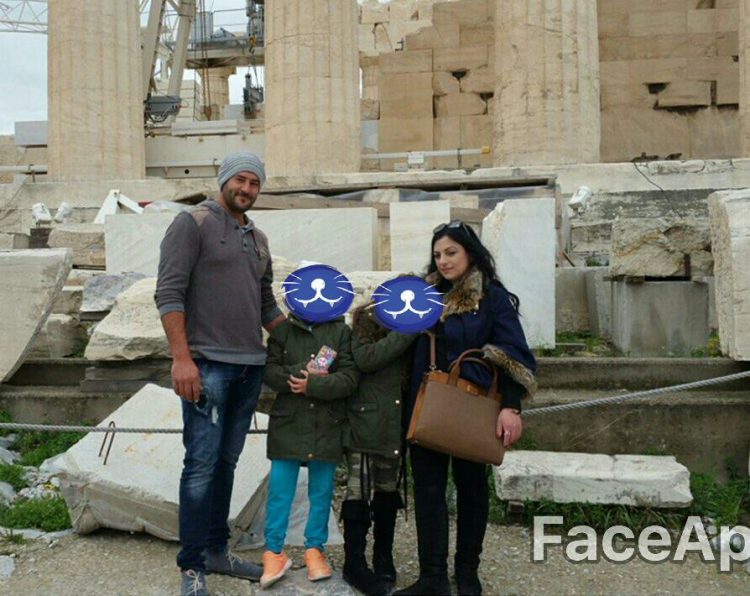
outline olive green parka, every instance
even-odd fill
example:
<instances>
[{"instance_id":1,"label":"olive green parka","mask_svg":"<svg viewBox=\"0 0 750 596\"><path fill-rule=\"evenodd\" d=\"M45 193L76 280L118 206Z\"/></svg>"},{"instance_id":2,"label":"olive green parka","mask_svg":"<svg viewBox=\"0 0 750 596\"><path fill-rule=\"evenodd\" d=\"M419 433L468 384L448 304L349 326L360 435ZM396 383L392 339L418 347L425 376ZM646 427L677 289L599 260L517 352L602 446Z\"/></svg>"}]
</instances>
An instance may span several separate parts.
<instances>
[{"instance_id":1,"label":"olive green parka","mask_svg":"<svg viewBox=\"0 0 750 596\"><path fill-rule=\"evenodd\" d=\"M377 321L371 309L362 306L353 313L352 353L355 363L361 374L359 385L348 402L347 414L349 423L349 436L345 446L352 451L373 454L388 457L397 457L401 454L402 440L402 381L405 362L408 358L409 349L418 334L403 334L385 329Z\"/></svg>"},{"instance_id":2,"label":"olive green parka","mask_svg":"<svg viewBox=\"0 0 750 596\"><path fill-rule=\"evenodd\" d=\"M270 415L267 443L267 457L271 459L318 460L338 462L342 457L346 426L346 400L355 390L359 376L351 355L351 331L341 318L331 322L311 325L291 316L271 332L268 342L268 356L264 379L265 384L277 393ZM290 375L301 378L307 364L324 344L338 352L327 376L308 375L307 394L293 394L287 382Z\"/></svg>"}]
</instances>

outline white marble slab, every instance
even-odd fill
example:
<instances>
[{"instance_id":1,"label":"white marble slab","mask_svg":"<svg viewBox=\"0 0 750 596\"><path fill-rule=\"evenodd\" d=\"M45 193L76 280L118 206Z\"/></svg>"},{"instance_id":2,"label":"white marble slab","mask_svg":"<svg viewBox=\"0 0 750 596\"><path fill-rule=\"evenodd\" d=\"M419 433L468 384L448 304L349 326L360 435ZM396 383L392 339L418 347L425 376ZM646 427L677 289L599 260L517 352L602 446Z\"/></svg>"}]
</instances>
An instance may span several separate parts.
<instances>
[{"instance_id":1,"label":"white marble slab","mask_svg":"<svg viewBox=\"0 0 750 596\"><path fill-rule=\"evenodd\" d=\"M501 467L494 467L495 486L498 497L505 500L523 501L549 500L558 503L618 504L645 507L686 507L692 503L689 471L672 456L616 455L530 451L508 451Z\"/></svg>"},{"instance_id":2,"label":"white marble slab","mask_svg":"<svg viewBox=\"0 0 750 596\"><path fill-rule=\"evenodd\" d=\"M0 383L9 379L21 364L34 339L42 328L52 309L53 304L63 287L72 266L72 252L68 249L29 249L24 250L0 250L0 323Z\"/></svg>"},{"instance_id":3,"label":"white marble slab","mask_svg":"<svg viewBox=\"0 0 750 596\"><path fill-rule=\"evenodd\" d=\"M715 294L715 304L722 352L735 360L746 361L750 360L750 188L736 191L724 191L713 193L709 198L709 209L712 251L714 260Z\"/></svg>"},{"instance_id":4,"label":"white marble slab","mask_svg":"<svg viewBox=\"0 0 750 596\"><path fill-rule=\"evenodd\" d=\"M109 215L105 221L106 270L108 274L118 274L128 272L136 272L151 276L156 276L158 269L160 244L167 229L176 215L173 211L159 213L145 213L138 215L121 214Z\"/></svg>"},{"instance_id":5,"label":"white marble slab","mask_svg":"<svg viewBox=\"0 0 750 596\"><path fill-rule=\"evenodd\" d=\"M433 235L433 230L437 225L450 222L450 200L390 203L390 225L391 269L395 271L403 271L417 273L423 272L429 264L431 249L430 243Z\"/></svg>"},{"instance_id":6,"label":"white marble slab","mask_svg":"<svg viewBox=\"0 0 750 596\"><path fill-rule=\"evenodd\" d=\"M529 345L533 348L552 348L555 344L555 275L556 255L555 198L509 199L500 204L483 220L481 240L494 257L499 278L508 289L519 297L521 305L521 321Z\"/></svg>"},{"instance_id":7,"label":"white marble slab","mask_svg":"<svg viewBox=\"0 0 750 596\"><path fill-rule=\"evenodd\" d=\"M377 211L369 207L357 208L344 208L250 211L246 213L268 237L271 254L280 256L293 262L312 261L330 265L341 271L374 270L378 265ZM276 276L276 281L284 281Z\"/></svg>"},{"instance_id":8,"label":"white marble slab","mask_svg":"<svg viewBox=\"0 0 750 596\"><path fill-rule=\"evenodd\" d=\"M53 469L60 472L61 489L70 510L74 529L79 533L88 533L102 527L133 531L143 531L167 540L178 540L178 506L179 484L184 453L181 434L118 434L115 438L106 466L99 454L103 433L89 433L53 463ZM247 511L264 511L266 495L265 487L271 461L266 458L266 434L249 434L237 465L229 516L231 528L248 528ZM119 427L182 428L181 400L169 389L150 384L145 386L98 426L107 426L111 420ZM256 424L252 428L267 429L268 417L264 414L256 414ZM303 515L303 505L294 505L292 521ZM332 539L340 544L341 539L333 521ZM301 477L300 484L305 487L305 477ZM299 542L296 531L292 536Z\"/></svg>"}]
</instances>

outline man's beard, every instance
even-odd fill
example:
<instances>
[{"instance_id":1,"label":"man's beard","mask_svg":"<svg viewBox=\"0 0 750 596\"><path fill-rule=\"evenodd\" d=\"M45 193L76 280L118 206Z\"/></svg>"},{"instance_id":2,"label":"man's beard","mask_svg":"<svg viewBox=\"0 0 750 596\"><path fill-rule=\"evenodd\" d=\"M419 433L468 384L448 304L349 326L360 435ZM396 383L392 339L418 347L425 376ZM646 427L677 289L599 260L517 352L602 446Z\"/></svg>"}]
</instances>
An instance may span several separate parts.
<instances>
[{"instance_id":1,"label":"man's beard","mask_svg":"<svg viewBox=\"0 0 750 596\"><path fill-rule=\"evenodd\" d=\"M252 197L248 194L237 191L230 190L226 190L223 194L227 206L233 211L239 213L243 213L252 207L256 199ZM250 204L246 207L242 207L236 197L247 200Z\"/></svg>"}]
</instances>

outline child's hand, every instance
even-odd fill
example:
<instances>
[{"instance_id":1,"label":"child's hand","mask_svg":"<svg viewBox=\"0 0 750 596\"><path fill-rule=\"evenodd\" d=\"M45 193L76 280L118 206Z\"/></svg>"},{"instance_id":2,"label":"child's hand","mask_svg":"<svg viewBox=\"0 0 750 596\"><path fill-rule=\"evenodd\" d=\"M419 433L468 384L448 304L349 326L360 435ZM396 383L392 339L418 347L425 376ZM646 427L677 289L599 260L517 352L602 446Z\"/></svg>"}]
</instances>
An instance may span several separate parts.
<instances>
[{"instance_id":1,"label":"child's hand","mask_svg":"<svg viewBox=\"0 0 750 596\"><path fill-rule=\"evenodd\" d=\"M325 369L318 368L315 360L310 360L306 366L306 370L309 374L319 376L326 376L330 373Z\"/></svg>"},{"instance_id":2,"label":"child's hand","mask_svg":"<svg viewBox=\"0 0 750 596\"><path fill-rule=\"evenodd\" d=\"M302 379L297 378L291 375L290 375L288 380L288 384L292 392L298 394L306 394L307 386L307 382L309 374L306 370L300 371L303 376Z\"/></svg>"}]
</instances>

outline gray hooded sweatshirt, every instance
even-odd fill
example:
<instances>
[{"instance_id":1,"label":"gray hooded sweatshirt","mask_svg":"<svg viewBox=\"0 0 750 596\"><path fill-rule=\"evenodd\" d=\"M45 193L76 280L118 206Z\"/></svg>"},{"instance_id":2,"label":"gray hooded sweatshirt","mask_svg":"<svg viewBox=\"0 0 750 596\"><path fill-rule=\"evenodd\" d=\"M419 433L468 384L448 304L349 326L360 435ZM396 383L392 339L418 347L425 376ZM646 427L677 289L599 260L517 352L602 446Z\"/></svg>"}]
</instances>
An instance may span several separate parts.
<instances>
[{"instance_id":1,"label":"gray hooded sweatshirt","mask_svg":"<svg viewBox=\"0 0 750 596\"><path fill-rule=\"evenodd\" d=\"M261 365L266 363L266 351L263 345L261 327L282 314L272 293L272 262L267 237L251 222L242 226L214 200L206 200L188 212L179 213L169 227L162 242L155 299L160 315L176 311L185 312L188 344L194 356L232 364Z\"/></svg>"}]
</instances>

